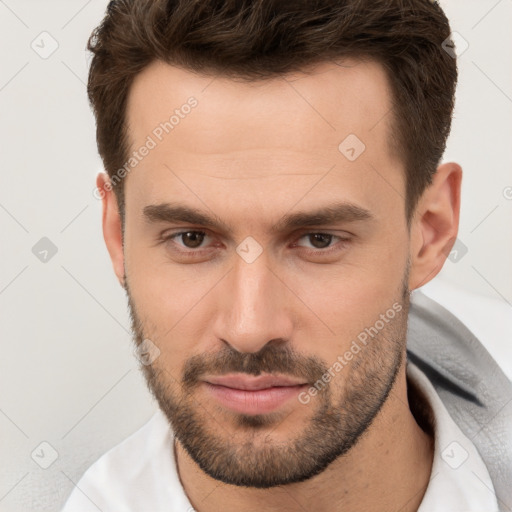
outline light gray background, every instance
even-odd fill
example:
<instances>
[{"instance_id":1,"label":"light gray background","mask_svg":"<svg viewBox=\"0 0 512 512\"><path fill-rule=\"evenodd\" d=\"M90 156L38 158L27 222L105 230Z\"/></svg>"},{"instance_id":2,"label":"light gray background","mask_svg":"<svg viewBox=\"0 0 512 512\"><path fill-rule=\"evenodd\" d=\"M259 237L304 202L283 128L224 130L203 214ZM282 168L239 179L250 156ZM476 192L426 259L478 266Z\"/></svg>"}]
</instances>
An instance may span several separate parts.
<instances>
[{"instance_id":1,"label":"light gray background","mask_svg":"<svg viewBox=\"0 0 512 512\"><path fill-rule=\"evenodd\" d=\"M100 228L101 204L92 195L101 162L96 152L94 119L87 103L85 87L88 63L85 45L92 28L101 20L107 1L103 0L0 0L0 33L2 53L0 69L1 153L0 223L2 231L0 278L1 338L0 421L0 512L58 510L83 472L99 455L142 425L155 409L132 353L126 298L113 273ZM512 304L512 30L512 0L446 0L442 2L453 27L470 44L459 58L460 75L454 124L445 160L458 161L464 169L462 212L459 239L468 249L455 263L448 260L441 275L467 289ZM43 440L51 444L58 453L58 459L45 471L30 456ZM48 237L59 251L44 264L31 251L42 237ZM31 48L32 42L40 52L50 50L52 42L42 31L47 31L58 44L57 50L45 60ZM36 449L40 461L52 454L44 447Z\"/></svg>"}]
</instances>

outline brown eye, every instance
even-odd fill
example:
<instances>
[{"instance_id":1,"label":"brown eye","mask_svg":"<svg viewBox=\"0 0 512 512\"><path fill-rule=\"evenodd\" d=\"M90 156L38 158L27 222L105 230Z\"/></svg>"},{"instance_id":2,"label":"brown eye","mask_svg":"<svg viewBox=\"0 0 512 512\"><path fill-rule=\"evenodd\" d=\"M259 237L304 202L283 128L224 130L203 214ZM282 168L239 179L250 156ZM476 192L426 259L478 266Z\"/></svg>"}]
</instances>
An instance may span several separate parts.
<instances>
[{"instance_id":1,"label":"brown eye","mask_svg":"<svg viewBox=\"0 0 512 512\"><path fill-rule=\"evenodd\" d=\"M315 234L306 235L308 236L309 240L314 248L320 249L328 247L333 237L332 235L319 233L315 233Z\"/></svg>"},{"instance_id":2,"label":"brown eye","mask_svg":"<svg viewBox=\"0 0 512 512\"><path fill-rule=\"evenodd\" d=\"M186 232L178 233L176 236L180 237L182 242L185 247L193 249L199 247L203 241L205 236L205 232L195 231L190 231Z\"/></svg>"},{"instance_id":3,"label":"brown eye","mask_svg":"<svg viewBox=\"0 0 512 512\"><path fill-rule=\"evenodd\" d=\"M336 255L340 255L346 251L350 245L351 237L349 233L341 235L321 232L310 232L308 233L303 233L293 246L300 248L300 253L308 259L320 258L320 262L326 262L326 258L331 258Z\"/></svg>"},{"instance_id":4,"label":"brown eye","mask_svg":"<svg viewBox=\"0 0 512 512\"><path fill-rule=\"evenodd\" d=\"M188 231L183 231L168 235L163 235L162 240L175 246L182 248L177 250L188 249L195 249L200 247L204 240L207 235L205 232L197 230L192 230Z\"/></svg>"},{"instance_id":5,"label":"brown eye","mask_svg":"<svg viewBox=\"0 0 512 512\"><path fill-rule=\"evenodd\" d=\"M309 233L304 235L300 238L305 240L309 243L302 247L308 247L311 249L325 249L330 247L333 241L333 238L339 238L334 235L326 233Z\"/></svg>"}]
</instances>

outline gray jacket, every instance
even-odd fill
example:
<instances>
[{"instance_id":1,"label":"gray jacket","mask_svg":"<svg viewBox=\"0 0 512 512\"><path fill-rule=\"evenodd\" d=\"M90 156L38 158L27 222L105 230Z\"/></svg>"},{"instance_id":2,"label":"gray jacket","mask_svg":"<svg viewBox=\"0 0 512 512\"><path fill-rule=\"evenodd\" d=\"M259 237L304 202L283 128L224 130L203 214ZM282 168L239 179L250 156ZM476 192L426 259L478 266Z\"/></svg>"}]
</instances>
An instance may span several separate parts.
<instances>
[{"instance_id":1,"label":"gray jacket","mask_svg":"<svg viewBox=\"0 0 512 512\"><path fill-rule=\"evenodd\" d=\"M407 346L408 358L422 370L432 383L451 416L465 435L473 442L485 463L493 482L500 511L512 511L512 383L503 372L478 339L449 311L419 291L415 291L409 315Z\"/></svg>"}]
</instances>

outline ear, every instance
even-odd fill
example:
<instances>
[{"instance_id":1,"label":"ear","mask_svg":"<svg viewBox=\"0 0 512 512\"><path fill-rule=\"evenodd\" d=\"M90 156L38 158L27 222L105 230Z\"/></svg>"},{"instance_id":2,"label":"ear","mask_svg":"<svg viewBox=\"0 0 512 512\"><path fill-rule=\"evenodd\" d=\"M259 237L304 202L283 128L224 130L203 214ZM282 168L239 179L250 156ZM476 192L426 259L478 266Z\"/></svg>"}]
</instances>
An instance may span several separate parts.
<instances>
[{"instance_id":1,"label":"ear","mask_svg":"<svg viewBox=\"0 0 512 512\"><path fill-rule=\"evenodd\" d=\"M415 213L411 222L411 243L410 248L411 268L409 276L409 290L413 290L424 285L436 276L443 266L455 242L458 232L460 208L460 195L462 176L462 169L458 164L449 162L439 166L433 178L433 182L425 191L418 202Z\"/></svg>"},{"instance_id":2,"label":"ear","mask_svg":"<svg viewBox=\"0 0 512 512\"><path fill-rule=\"evenodd\" d=\"M103 236L113 265L114 271L122 287L124 288L124 261L121 218L119 212L117 200L113 191L109 177L105 172L100 172L96 179L96 183L99 195L102 199L102 220Z\"/></svg>"}]
</instances>

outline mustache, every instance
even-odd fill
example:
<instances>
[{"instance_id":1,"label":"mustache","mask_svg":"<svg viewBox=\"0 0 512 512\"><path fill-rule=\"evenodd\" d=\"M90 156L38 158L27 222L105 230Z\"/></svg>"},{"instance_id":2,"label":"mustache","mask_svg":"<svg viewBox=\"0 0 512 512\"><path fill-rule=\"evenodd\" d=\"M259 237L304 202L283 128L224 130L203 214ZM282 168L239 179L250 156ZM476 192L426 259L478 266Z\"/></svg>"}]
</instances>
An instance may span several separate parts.
<instances>
[{"instance_id":1,"label":"mustache","mask_svg":"<svg viewBox=\"0 0 512 512\"><path fill-rule=\"evenodd\" d=\"M188 359L184 366L182 381L183 387L192 388L201 382L201 377L205 375L222 375L230 373L243 373L255 376L265 373L275 374L277 373L306 380L309 384L315 382L324 375L328 367L322 360L313 356L303 356L287 346L268 344L256 353L242 353L229 346L224 347L221 351L215 353L195 355Z\"/></svg>"}]
</instances>

